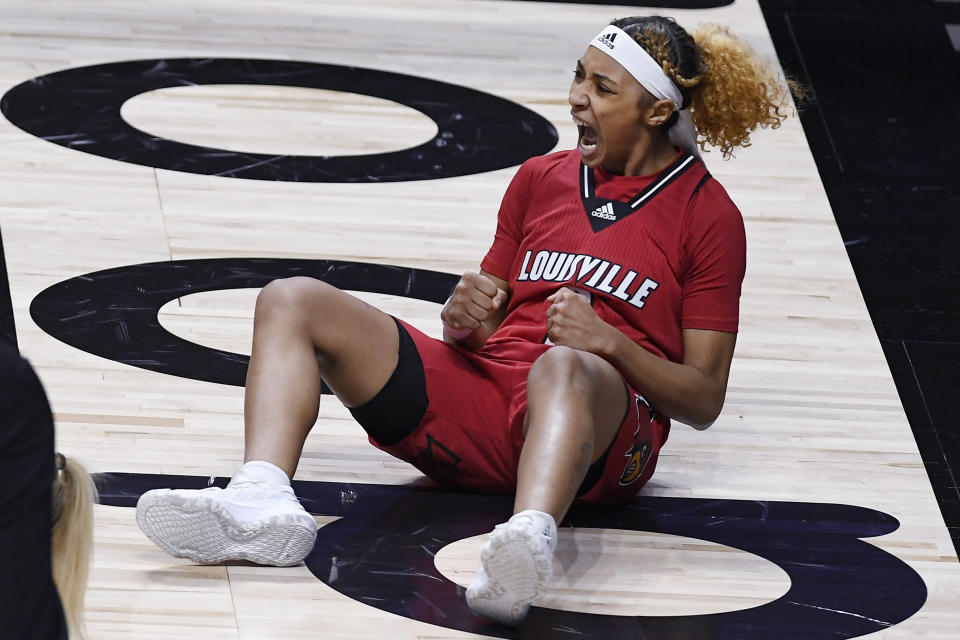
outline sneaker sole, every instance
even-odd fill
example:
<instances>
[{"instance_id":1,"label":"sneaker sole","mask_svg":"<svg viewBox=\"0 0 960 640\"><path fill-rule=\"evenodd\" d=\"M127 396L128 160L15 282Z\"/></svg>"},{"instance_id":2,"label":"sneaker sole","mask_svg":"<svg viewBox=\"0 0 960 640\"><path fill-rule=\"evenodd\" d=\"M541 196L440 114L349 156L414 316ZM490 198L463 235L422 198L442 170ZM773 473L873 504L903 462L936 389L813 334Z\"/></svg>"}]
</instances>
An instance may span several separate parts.
<instances>
[{"instance_id":1,"label":"sneaker sole","mask_svg":"<svg viewBox=\"0 0 960 640\"><path fill-rule=\"evenodd\" d=\"M549 559L537 543L522 532L507 528L493 534L481 554L481 562L488 582L479 589L467 589L466 596L468 604L475 613L505 624L516 625L524 619L532 602L545 594L551 571Z\"/></svg>"},{"instance_id":2,"label":"sneaker sole","mask_svg":"<svg viewBox=\"0 0 960 640\"><path fill-rule=\"evenodd\" d=\"M316 522L306 513L302 518L277 516L259 523L254 527L243 527L217 502L202 494L188 498L165 491L151 492L140 497L136 512L137 525L151 541L175 557L187 558L201 564L213 564L231 560L245 560L259 564L278 566L290 566L300 563L312 550L316 536Z\"/></svg>"}]
</instances>

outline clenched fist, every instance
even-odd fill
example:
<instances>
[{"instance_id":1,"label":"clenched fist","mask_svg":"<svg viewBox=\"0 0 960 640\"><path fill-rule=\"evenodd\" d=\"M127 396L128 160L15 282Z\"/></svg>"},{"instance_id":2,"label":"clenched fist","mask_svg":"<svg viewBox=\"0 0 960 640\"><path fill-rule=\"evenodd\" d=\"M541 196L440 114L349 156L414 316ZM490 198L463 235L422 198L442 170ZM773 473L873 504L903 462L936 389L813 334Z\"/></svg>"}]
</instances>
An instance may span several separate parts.
<instances>
[{"instance_id":1,"label":"clenched fist","mask_svg":"<svg viewBox=\"0 0 960 640\"><path fill-rule=\"evenodd\" d=\"M611 333L618 331L598 316L587 298L565 286L547 298L550 305L546 312L548 337L553 344L566 346L600 355L611 349L612 338Z\"/></svg>"},{"instance_id":2,"label":"clenched fist","mask_svg":"<svg viewBox=\"0 0 960 640\"><path fill-rule=\"evenodd\" d=\"M460 339L482 326L485 321L505 304L509 293L502 289L491 279L480 273L467 272L461 278L441 311L441 318L445 326L452 330L449 337ZM449 336L446 330L445 339Z\"/></svg>"}]
</instances>

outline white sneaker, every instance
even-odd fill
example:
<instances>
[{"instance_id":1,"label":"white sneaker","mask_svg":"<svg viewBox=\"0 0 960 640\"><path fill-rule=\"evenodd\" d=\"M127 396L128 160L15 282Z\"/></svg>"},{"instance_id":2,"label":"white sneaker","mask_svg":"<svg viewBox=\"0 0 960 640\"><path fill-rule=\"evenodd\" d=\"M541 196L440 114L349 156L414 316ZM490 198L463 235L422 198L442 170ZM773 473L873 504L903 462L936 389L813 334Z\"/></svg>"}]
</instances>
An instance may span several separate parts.
<instances>
[{"instance_id":1,"label":"white sneaker","mask_svg":"<svg viewBox=\"0 0 960 640\"><path fill-rule=\"evenodd\" d=\"M515 626L525 618L532 602L545 594L552 574L553 547L556 535L529 516L520 513L507 522L496 526L481 552L481 567L476 577L467 588L466 595L467 603L475 613L504 624Z\"/></svg>"},{"instance_id":2,"label":"white sneaker","mask_svg":"<svg viewBox=\"0 0 960 640\"><path fill-rule=\"evenodd\" d=\"M159 489L146 492L139 499L136 512L138 526L149 539L175 557L188 558L202 564L219 563L228 560L245 560L264 565L289 566L301 562L312 550L317 534L317 522L300 504L290 486L256 481L239 470L225 490L215 487L199 490L181 490Z\"/></svg>"}]
</instances>

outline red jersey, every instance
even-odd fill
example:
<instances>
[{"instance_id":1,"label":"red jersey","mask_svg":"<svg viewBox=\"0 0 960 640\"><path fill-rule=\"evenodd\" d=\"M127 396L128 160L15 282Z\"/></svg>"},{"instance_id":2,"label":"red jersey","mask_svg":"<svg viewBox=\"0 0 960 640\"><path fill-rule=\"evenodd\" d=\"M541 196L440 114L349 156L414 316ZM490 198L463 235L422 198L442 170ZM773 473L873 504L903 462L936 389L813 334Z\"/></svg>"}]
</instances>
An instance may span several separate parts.
<instances>
[{"instance_id":1,"label":"red jersey","mask_svg":"<svg viewBox=\"0 0 960 640\"><path fill-rule=\"evenodd\" d=\"M739 299L747 255L742 215L722 188L697 158L681 152L665 170L650 176L616 176L600 168L592 170L582 164L578 152L570 150L530 159L522 165L506 191L500 210L494 243L481 264L483 270L509 282L512 292L504 322L479 352L490 357L524 360L530 343L543 343L546 337L546 298L565 285L590 294L593 308L599 317L651 352L675 362L683 361L682 328L738 331Z\"/></svg>"}]
</instances>

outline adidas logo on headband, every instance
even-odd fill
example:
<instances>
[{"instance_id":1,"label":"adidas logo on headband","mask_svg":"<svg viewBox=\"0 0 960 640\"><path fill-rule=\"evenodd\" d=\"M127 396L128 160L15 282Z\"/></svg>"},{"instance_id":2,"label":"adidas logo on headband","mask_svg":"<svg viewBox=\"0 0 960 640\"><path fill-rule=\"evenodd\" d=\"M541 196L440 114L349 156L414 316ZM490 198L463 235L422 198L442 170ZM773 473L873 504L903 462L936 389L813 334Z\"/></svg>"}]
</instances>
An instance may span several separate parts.
<instances>
[{"instance_id":1,"label":"adidas logo on headband","mask_svg":"<svg viewBox=\"0 0 960 640\"><path fill-rule=\"evenodd\" d=\"M659 99L671 99L678 110L683 101L682 94L672 78L663 70L662 65L658 62L636 41L630 35L613 25L609 25L589 43L614 59L649 92Z\"/></svg>"},{"instance_id":2,"label":"adidas logo on headband","mask_svg":"<svg viewBox=\"0 0 960 640\"><path fill-rule=\"evenodd\" d=\"M614 49L614 43L617 33L607 33L598 37L597 39L610 49Z\"/></svg>"}]
</instances>

